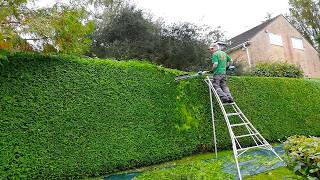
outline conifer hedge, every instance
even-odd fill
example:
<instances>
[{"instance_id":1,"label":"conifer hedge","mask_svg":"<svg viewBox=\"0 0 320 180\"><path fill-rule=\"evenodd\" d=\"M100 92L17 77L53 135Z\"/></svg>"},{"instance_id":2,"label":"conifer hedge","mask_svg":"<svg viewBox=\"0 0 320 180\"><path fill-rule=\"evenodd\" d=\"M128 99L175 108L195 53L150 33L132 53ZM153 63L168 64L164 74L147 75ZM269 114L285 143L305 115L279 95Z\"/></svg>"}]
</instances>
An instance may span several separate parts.
<instances>
[{"instance_id":1,"label":"conifer hedge","mask_svg":"<svg viewBox=\"0 0 320 180\"><path fill-rule=\"evenodd\" d=\"M88 59L70 56L49 56L37 54L19 53L2 53L0 63L0 179L13 178L40 179L54 179L77 178L102 175L119 170L148 165L174 159L197 152L210 150L212 145L211 139L212 133L210 107L208 95L208 89L202 78L193 79L176 83L173 78L180 72L143 62L133 61L121 62L110 60ZM236 77L231 77L228 82L235 99L240 107L260 132L271 142L296 134L320 136L320 83L316 81L309 81L301 79ZM216 109L218 145L221 149L230 148L230 139L225 125L222 120L221 113Z\"/></svg>"}]
</instances>

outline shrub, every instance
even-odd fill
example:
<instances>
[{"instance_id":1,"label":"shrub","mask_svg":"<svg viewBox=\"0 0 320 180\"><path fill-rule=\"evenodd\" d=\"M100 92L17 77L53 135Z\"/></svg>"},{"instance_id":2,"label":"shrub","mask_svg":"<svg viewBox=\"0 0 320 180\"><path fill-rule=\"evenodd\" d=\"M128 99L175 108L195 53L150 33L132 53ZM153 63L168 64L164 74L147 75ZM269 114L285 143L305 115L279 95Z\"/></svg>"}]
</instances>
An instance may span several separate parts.
<instances>
[{"instance_id":1,"label":"shrub","mask_svg":"<svg viewBox=\"0 0 320 180\"><path fill-rule=\"evenodd\" d=\"M8 61L4 61L0 69L0 179L73 179L91 176L97 176L125 169L153 164L180 158L187 155L212 148L212 135L210 103L208 96L208 88L202 77L175 83L174 78L179 72L154 65L135 61L120 62L109 60L87 59L71 56L47 56L38 54L20 53L6 54ZM271 142L277 141L293 134L318 135L320 127L319 118L320 100L320 84L316 81L308 81L301 79L242 77L231 77L228 83L238 105L264 137ZM232 148L230 138L217 102L214 107L217 129L218 145L220 149Z\"/></svg>"},{"instance_id":2,"label":"shrub","mask_svg":"<svg viewBox=\"0 0 320 180\"><path fill-rule=\"evenodd\" d=\"M8 52L4 50L3 51L0 47L0 64L1 66L3 61L8 61L7 54L8 56Z\"/></svg>"},{"instance_id":3,"label":"shrub","mask_svg":"<svg viewBox=\"0 0 320 180\"><path fill-rule=\"evenodd\" d=\"M297 136L293 136L288 138L288 140L284 143L286 152L287 153L289 157L287 161L288 161L289 166L298 174L308 177L316 177L320 178L320 138L316 137Z\"/></svg>"},{"instance_id":4,"label":"shrub","mask_svg":"<svg viewBox=\"0 0 320 180\"><path fill-rule=\"evenodd\" d=\"M242 76L247 76L251 75L246 64L243 60L240 60L236 59L234 60L232 65L235 67L234 70L228 70L227 68L227 75Z\"/></svg>"},{"instance_id":5,"label":"shrub","mask_svg":"<svg viewBox=\"0 0 320 180\"><path fill-rule=\"evenodd\" d=\"M273 77L284 77L299 78L303 77L303 70L299 67L295 65L286 63L260 63L262 64L257 64L252 70L252 75L256 76Z\"/></svg>"}]
</instances>

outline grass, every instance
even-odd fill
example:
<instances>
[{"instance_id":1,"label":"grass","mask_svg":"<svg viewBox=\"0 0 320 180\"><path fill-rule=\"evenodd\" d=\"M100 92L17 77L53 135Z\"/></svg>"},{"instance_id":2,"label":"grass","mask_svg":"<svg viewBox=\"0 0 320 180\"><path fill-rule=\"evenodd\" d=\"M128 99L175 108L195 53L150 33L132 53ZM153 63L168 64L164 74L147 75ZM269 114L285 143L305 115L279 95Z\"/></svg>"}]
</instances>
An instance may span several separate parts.
<instances>
[{"instance_id":1,"label":"grass","mask_svg":"<svg viewBox=\"0 0 320 180\"><path fill-rule=\"evenodd\" d=\"M292 171L285 167L283 167L270 171L258 174L250 177L246 177L245 180L275 180L284 179L299 180L304 178L299 176L298 176L293 173Z\"/></svg>"},{"instance_id":2,"label":"grass","mask_svg":"<svg viewBox=\"0 0 320 180\"><path fill-rule=\"evenodd\" d=\"M145 180L160 179L206 179L210 180L221 179L235 179L235 175L228 172L227 168L234 165L234 163L232 151L228 150L226 151L222 151L218 153L218 158L212 153L199 154L187 157L181 159L160 164L151 166L134 169L124 172L118 173L118 175L126 173L142 173L134 177L134 180ZM286 167L281 167L276 169L251 176L246 176L242 178L249 180L256 180L265 179L269 180L288 179L302 179ZM265 156L263 157L258 154L253 155L255 156L248 155L241 158L239 162L250 161L254 161L254 164L262 164L263 166L272 167L278 160L274 158L270 159L271 158ZM107 176L102 177L87 179L88 180L95 180L102 179ZM242 170L246 170L245 164L241 168ZM236 170L231 168L231 172Z\"/></svg>"}]
</instances>

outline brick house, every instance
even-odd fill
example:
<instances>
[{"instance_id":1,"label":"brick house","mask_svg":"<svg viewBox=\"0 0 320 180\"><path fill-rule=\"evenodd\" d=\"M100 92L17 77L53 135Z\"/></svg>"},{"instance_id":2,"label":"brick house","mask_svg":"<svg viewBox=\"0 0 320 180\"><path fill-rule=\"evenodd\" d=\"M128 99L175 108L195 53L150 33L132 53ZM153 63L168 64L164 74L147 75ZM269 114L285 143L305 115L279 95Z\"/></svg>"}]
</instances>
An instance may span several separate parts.
<instances>
[{"instance_id":1,"label":"brick house","mask_svg":"<svg viewBox=\"0 0 320 180\"><path fill-rule=\"evenodd\" d=\"M306 77L320 77L320 60L318 52L315 49L289 22L282 14L274 18L263 23L233 38L229 40L229 44L227 52L233 59L237 59L239 60L248 67L252 67L256 64L263 62L285 62L298 65L302 68Z\"/></svg>"}]
</instances>

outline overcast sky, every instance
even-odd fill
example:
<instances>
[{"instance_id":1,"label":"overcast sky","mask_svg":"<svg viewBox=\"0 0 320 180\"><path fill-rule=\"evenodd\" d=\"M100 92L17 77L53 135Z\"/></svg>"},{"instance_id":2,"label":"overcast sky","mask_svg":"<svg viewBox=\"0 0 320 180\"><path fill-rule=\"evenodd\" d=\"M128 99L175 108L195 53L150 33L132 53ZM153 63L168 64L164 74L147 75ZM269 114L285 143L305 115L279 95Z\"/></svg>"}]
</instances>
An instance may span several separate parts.
<instances>
[{"instance_id":1,"label":"overcast sky","mask_svg":"<svg viewBox=\"0 0 320 180\"><path fill-rule=\"evenodd\" d=\"M266 17L267 13L271 13L273 17L278 15L287 13L289 7L288 0L215 0L130 0L139 8L144 10L145 12L150 13L156 18L163 18L167 23L180 22L188 22L195 23L200 25L205 24L214 27L221 26L227 37L230 38L239 34L261 23ZM37 4L40 6L51 5L57 1L62 2L67 0L39 0Z\"/></svg>"},{"instance_id":2,"label":"overcast sky","mask_svg":"<svg viewBox=\"0 0 320 180\"><path fill-rule=\"evenodd\" d=\"M204 24L214 27L221 26L228 38L230 38L239 34L261 23L269 12L273 17L278 15L288 13L289 6L288 4L288 0L133 0L138 7L144 9L149 12L158 17L163 17L168 22L176 22L181 21Z\"/></svg>"}]
</instances>

